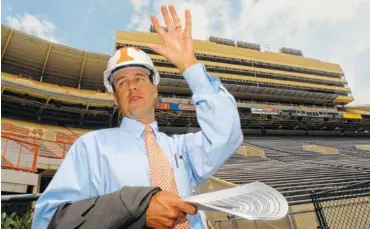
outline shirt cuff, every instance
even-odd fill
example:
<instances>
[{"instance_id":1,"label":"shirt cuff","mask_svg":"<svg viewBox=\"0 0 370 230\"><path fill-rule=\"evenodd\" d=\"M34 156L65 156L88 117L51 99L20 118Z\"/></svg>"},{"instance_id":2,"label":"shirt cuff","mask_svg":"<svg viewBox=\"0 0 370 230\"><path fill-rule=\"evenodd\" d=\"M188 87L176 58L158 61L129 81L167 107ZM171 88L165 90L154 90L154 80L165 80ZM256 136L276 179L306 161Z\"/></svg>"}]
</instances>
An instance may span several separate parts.
<instances>
[{"instance_id":1,"label":"shirt cuff","mask_svg":"<svg viewBox=\"0 0 370 230\"><path fill-rule=\"evenodd\" d=\"M210 76L207 74L205 66L201 63L197 63L186 69L183 74L185 79L189 86L189 87L193 93L194 94L208 94L213 93L215 92L210 81Z\"/></svg>"}]
</instances>

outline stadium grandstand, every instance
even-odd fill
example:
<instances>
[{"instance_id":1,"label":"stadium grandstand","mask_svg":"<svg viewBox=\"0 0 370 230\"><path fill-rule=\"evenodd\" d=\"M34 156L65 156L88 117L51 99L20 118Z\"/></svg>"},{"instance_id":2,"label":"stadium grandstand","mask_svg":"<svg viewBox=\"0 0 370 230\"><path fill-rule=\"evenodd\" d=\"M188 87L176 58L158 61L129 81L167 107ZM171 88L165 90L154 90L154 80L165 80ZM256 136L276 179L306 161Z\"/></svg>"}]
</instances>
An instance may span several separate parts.
<instances>
[{"instance_id":1,"label":"stadium grandstand","mask_svg":"<svg viewBox=\"0 0 370 230\"><path fill-rule=\"evenodd\" d=\"M250 221L233 218L222 213L207 213L207 217L215 227L228 228L317 228L319 224L316 206L310 195L332 190L347 188L370 180L370 106L346 106L354 100L340 65L305 57L302 51L284 47L277 53L268 51L262 52L259 44L211 36L208 41L194 40L197 60L204 64L210 74L220 78L223 84L236 99L245 138L244 143L213 177L198 187L197 192L213 191L256 181L261 181L275 188L285 196L290 206L288 217L275 221ZM38 194L43 192L76 139L85 133L93 130L119 126L121 115L113 100L113 95L105 92L102 75L110 55L89 52L47 41L2 25L1 32L1 99L2 105L1 136L2 195L27 194ZM142 49L150 55L161 76L158 100L155 104L156 116L160 131L168 133L197 132L199 128L195 112L195 106L191 101L191 93L179 70L164 58L146 47L147 42L162 44L159 37L151 26L147 32L116 31L115 49L132 46ZM3 211L21 210L10 203L4 202L2 206ZM370 225L352 225L357 228ZM28 209L30 204L25 202Z\"/></svg>"}]
</instances>

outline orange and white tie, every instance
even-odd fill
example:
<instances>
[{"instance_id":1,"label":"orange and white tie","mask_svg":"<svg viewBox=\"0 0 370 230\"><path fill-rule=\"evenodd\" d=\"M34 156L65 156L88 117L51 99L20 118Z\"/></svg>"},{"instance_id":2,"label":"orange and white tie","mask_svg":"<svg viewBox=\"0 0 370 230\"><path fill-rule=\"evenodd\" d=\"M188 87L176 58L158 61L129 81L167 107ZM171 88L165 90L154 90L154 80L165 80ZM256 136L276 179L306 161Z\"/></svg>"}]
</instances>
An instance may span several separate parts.
<instances>
[{"instance_id":1,"label":"orange and white tie","mask_svg":"<svg viewBox=\"0 0 370 230\"><path fill-rule=\"evenodd\" d=\"M179 194L175 180L173 171L171 168L167 157L159 145L156 141L155 137L154 137L152 128L148 124L145 127L145 134L144 138L146 150L147 150L150 168L151 178L152 185L159 187L164 191L172 192L173 193L179 195ZM189 229L190 226L186 218L181 218L183 219L178 220L174 228L177 229Z\"/></svg>"}]
</instances>

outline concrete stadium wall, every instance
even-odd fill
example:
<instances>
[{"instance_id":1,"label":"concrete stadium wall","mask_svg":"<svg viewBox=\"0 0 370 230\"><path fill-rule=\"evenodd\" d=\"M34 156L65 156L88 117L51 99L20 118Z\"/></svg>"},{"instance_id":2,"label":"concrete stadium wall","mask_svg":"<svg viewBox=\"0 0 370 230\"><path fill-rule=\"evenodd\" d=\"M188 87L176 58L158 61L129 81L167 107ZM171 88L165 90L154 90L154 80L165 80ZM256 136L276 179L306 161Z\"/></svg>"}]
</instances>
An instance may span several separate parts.
<instances>
[{"instance_id":1,"label":"concrete stadium wall","mask_svg":"<svg viewBox=\"0 0 370 230\"><path fill-rule=\"evenodd\" d=\"M317 222L317 218L315 213L314 206L312 203L308 203L310 204L305 204L292 206L291 205L289 210L291 214L291 217L292 223L295 229L316 229L318 225Z\"/></svg>"},{"instance_id":2,"label":"concrete stadium wall","mask_svg":"<svg viewBox=\"0 0 370 230\"><path fill-rule=\"evenodd\" d=\"M355 145L356 149L368 151L370 151L370 145Z\"/></svg>"},{"instance_id":3,"label":"concrete stadium wall","mask_svg":"<svg viewBox=\"0 0 370 230\"><path fill-rule=\"evenodd\" d=\"M57 170L62 162L64 160L62 159L55 159L53 158L41 157L39 155L37 163L37 168L42 169L49 170L49 169L53 170Z\"/></svg>"},{"instance_id":4,"label":"concrete stadium wall","mask_svg":"<svg viewBox=\"0 0 370 230\"><path fill-rule=\"evenodd\" d=\"M5 169L1 169L1 191L21 193L26 193L27 191L27 187L30 186L37 186L38 182L38 175L36 174L25 172L13 170Z\"/></svg>"},{"instance_id":5,"label":"concrete stadium wall","mask_svg":"<svg viewBox=\"0 0 370 230\"><path fill-rule=\"evenodd\" d=\"M329 147L318 145L303 145L303 150L308 151L320 153L325 154L338 154L339 152L337 148Z\"/></svg>"},{"instance_id":6,"label":"concrete stadium wall","mask_svg":"<svg viewBox=\"0 0 370 230\"><path fill-rule=\"evenodd\" d=\"M256 147L246 146L241 146L236 152L241 155L248 156L258 156L265 157L265 155L264 150L261 149Z\"/></svg>"}]
</instances>

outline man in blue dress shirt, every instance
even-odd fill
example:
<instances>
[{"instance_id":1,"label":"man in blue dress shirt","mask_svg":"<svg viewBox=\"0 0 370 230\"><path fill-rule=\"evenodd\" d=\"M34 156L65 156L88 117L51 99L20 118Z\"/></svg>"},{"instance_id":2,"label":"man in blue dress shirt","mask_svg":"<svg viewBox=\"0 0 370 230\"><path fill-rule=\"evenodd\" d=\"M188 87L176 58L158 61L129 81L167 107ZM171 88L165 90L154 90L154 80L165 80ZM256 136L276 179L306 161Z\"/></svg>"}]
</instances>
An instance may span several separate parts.
<instances>
[{"instance_id":1,"label":"man in blue dress shirt","mask_svg":"<svg viewBox=\"0 0 370 230\"><path fill-rule=\"evenodd\" d=\"M241 144L243 139L236 102L231 94L224 88L219 79L208 75L203 64L197 63L192 41L190 11L185 11L186 24L183 30L174 6L162 7L161 10L169 32L164 31L155 16L150 16L154 27L165 45L148 44L149 48L164 56L180 70L193 93L192 100L196 107L196 112L201 132L169 136L159 131L155 120L154 105L158 91L159 76L149 56L142 51L132 47L119 49L110 59L104 75L104 83L108 91L114 93L114 99L124 117L119 127L93 131L78 138L71 148L53 179L36 204L33 228L169 228L176 227L176 220L186 217L189 228L205 228L202 219L193 206L181 200L181 197L191 196L195 187L200 183L213 175ZM178 193L174 194L152 185L150 163L144 137L147 126L151 129L157 144L167 159Z\"/></svg>"}]
</instances>

